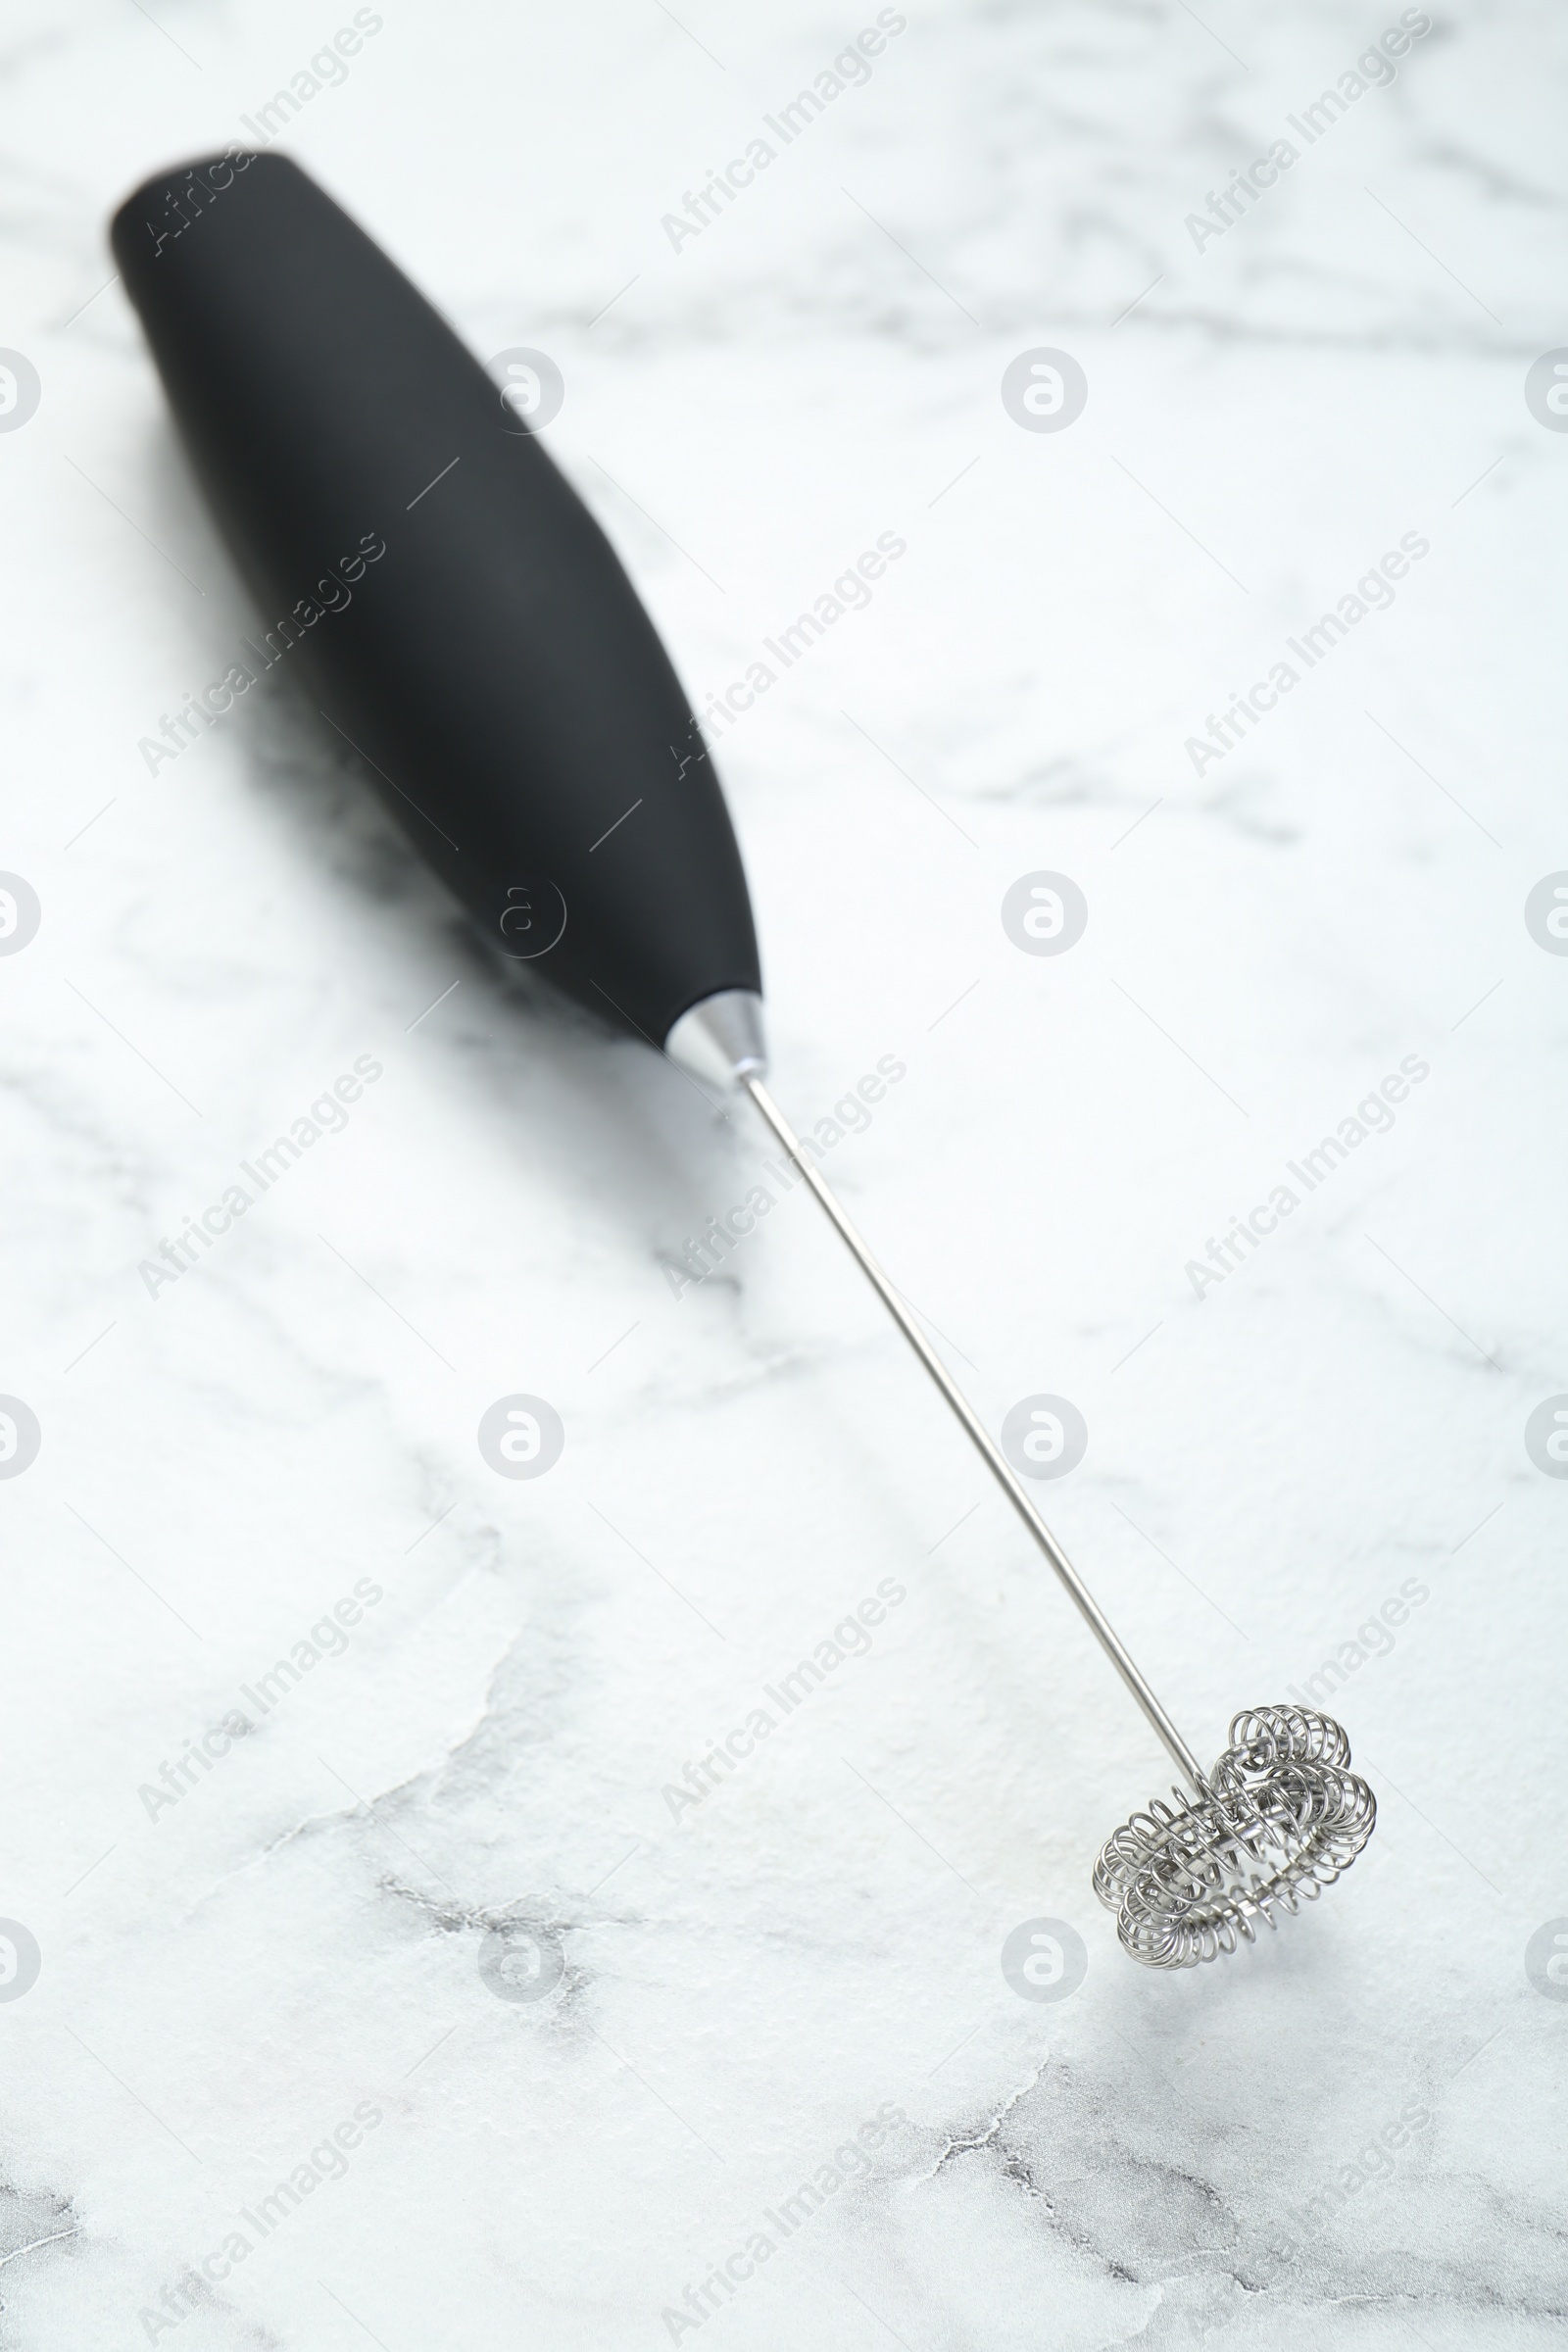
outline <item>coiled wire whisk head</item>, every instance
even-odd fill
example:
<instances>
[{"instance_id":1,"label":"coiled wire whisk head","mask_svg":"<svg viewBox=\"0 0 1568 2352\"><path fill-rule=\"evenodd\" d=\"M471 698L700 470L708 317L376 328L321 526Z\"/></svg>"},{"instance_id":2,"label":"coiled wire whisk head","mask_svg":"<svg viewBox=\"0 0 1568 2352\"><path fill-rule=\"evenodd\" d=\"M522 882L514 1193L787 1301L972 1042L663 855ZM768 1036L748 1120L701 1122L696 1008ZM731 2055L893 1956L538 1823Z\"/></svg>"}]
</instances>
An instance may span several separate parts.
<instances>
[{"instance_id":1,"label":"coiled wire whisk head","mask_svg":"<svg viewBox=\"0 0 1568 2352\"><path fill-rule=\"evenodd\" d=\"M1295 1912L1348 1868L1370 1838L1376 1820L1376 1801L1367 1784L1348 1770L1350 1746L1343 1727L1327 1717L1295 1706L1253 1708L1233 1718L1229 1746L1196 1794L1173 1788L1174 1804L1156 1800L1113 1834L1096 1864L1093 1886L1102 1901L1118 1912L1118 1939L1136 1960L1151 1967L1181 1968L1208 1961L1255 1938L1260 1922L1273 1928L1281 1911Z\"/></svg>"}]
</instances>

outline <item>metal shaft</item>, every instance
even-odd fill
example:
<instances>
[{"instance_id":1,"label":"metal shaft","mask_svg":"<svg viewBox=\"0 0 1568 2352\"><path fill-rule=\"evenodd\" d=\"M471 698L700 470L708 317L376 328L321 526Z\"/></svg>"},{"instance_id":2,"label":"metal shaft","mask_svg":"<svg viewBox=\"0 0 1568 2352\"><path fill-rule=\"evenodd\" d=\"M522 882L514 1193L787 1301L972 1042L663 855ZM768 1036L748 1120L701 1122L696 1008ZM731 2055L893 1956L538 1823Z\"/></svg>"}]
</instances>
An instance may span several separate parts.
<instances>
[{"instance_id":1,"label":"metal shaft","mask_svg":"<svg viewBox=\"0 0 1568 2352\"><path fill-rule=\"evenodd\" d=\"M749 1074L741 1081L763 1118L798 1169L1012 1504L1046 1559L1063 1585L1176 1766L1196 1789L1204 1787L1202 1770L1006 1461L828 1187L760 1079Z\"/></svg>"}]
</instances>

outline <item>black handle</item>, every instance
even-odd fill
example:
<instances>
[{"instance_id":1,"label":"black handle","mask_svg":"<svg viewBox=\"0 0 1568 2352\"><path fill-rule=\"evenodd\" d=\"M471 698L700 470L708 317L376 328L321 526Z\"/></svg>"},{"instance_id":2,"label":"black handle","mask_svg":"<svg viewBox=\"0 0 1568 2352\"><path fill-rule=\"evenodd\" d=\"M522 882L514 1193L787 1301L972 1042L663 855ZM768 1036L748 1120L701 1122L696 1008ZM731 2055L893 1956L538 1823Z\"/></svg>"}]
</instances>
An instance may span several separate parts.
<instances>
[{"instance_id":1,"label":"black handle","mask_svg":"<svg viewBox=\"0 0 1568 2352\"><path fill-rule=\"evenodd\" d=\"M277 660L306 671L320 708L378 772L383 799L497 949L531 961L576 998L658 1045L688 1006L724 989L760 990L756 935L738 849L710 758L662 646L607 538L475 360L386 256L289 160L234 153L149 180L116 215L111 243L202 484L264 613L251 673Z\"/></svg>"}]
</instances>

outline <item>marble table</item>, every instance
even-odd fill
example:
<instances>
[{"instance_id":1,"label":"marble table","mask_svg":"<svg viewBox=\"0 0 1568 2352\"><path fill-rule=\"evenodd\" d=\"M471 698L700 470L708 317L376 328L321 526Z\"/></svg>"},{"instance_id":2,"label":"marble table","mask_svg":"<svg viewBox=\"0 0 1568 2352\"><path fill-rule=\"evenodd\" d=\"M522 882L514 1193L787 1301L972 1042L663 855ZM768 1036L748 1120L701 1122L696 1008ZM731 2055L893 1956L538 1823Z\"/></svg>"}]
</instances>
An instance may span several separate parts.
<instances>
[{"instance_id":1,"label":"marble table","mask_svg":"<svg viewBox=\"0 0 1568 2352\"><path fill-rule=\"evenodd\" d=\"M1568 981L1549 878L1568 868L1557 702L1565 463L1550 354L1562 343L1564 23L1529 0L1351 11L1339 0L752 11L717 0L606 0L591 9L14 0L4 40L6 294L0 484L8 556L0 1026L4 1122L4 1852L0 1875L0 2344L27 2348L452 2346L1008 2349L1546 2346L1563 2340L1566 1938L1561 1240ZM1238 1708L1306 1691L1345 1722L1382 1811L1367 1855L1317 1906L1229 1962L1165 1977L1133 1966L1088 1883L1102 1838L1170 1782L1158 1748L800 1187L692 1280L690 1245L767 1178L767 1139L651 1054L496 974L286 677L160 760L145 752L256 624L193 490L103 238L113 204L155 166L261 136L314 171L443 306L479 356L543 351L564 385L548 446L619 547L700 708L711 710L822 597L845 608L713 734L762 926L779 1098L827 1138L826 1169L992 1426L1040 1394L1083 1415L1084 1458L1043 1491L1055 1525L1197 1749L1215 1754ZM475 1434L493 1404L543 1397L564 1433L548 1476L500 1476ZM1003 901L1038 871L1069 876L1088 913L1070 954L1022 953ZM901 544L865 600L833 584L887 541Z\"/></svg>"}]
</instances>

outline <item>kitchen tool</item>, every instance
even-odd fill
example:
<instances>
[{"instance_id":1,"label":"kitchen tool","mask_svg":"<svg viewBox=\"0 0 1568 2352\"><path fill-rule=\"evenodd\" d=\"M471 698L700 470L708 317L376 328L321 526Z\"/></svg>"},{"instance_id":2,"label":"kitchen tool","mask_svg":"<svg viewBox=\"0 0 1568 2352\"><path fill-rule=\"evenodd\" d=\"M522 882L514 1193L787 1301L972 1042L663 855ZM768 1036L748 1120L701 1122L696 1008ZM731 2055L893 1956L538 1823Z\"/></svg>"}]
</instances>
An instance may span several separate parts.
<instances>
[{"instance_id":1,"label":"kitchen tool","mask_svg":"<svg viewBox=\"0 0 1568 2352\"><path fill-rule=\"evenodd\" d=\"M1376 1807L1338 1724L1301 1707L1260 1707L1235 1717L1227 1749L1205 1774L766 1088L759 956L744 871L710 754L658 636L610 544L545 453L536 431L393 264L308 176L279 155L233 150L146 182L117 214L111 239L196 471L264 616L260 639L210 695L233 699L277 662L303 674L327 721L367 762L395 817L500 954L537 963L562 989L718 1090L744 1092L793 1161L1086 1621L1186 1784L1115 1832L1093 1874L1126 1949L1146 1965L1180 1968L1233 1949L1339 1877L1372 1834ZM536 401L545 373L525 361L516 376Z\"/></svg>"}]
</instances>

